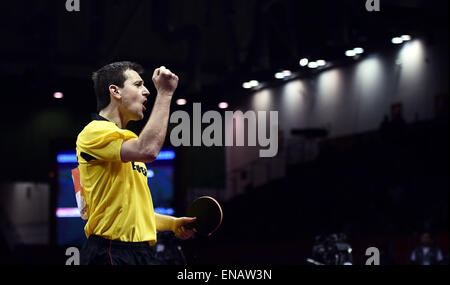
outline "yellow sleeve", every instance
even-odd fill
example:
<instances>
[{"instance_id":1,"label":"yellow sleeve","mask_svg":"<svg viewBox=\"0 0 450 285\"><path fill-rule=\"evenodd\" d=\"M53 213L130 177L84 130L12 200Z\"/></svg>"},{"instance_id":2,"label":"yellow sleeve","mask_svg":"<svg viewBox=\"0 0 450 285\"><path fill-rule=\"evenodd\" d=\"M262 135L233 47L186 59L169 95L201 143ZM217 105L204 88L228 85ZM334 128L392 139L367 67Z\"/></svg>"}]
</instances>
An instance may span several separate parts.
<instances>
[{"instance_id":1,"label":"yellow sleeve","mask_svg":"<svg viewBox=\"0 0 450 285\"><path fill-rule=\"evenodd\" d=\"M93 121L84 128L77 138L77 150L78 162L82 163L94 161L121 161L120 152L123 141L133 138L137 138L137 135L130 131L118 128L114 123L105 121Z\"/></svg>"}]
</instances>

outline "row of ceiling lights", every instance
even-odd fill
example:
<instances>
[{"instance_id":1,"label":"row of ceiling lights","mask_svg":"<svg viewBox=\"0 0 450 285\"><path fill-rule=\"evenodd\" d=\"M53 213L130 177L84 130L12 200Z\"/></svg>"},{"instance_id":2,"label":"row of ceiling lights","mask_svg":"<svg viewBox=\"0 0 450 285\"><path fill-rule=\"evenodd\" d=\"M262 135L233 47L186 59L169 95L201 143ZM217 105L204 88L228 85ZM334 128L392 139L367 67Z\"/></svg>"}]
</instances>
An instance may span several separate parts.
<instances>
[{"instance_id":1,"label":"row of ceiling lights","mask_svg":"<svg viewBox=\"0 0 450 285\"><path fill-rule=\"evenodd\" d=\"M182 98L176 100L176 104L182 106L187 104L187 100ZM53 95L54 98L57 99L62 99L64 96L62 92L55 92ZM224 109L228 108L228 103L226 102L220 102L218 105L218 106L220 109Z\"/></svg>"},{"instance_id":2,"label":"row of ceiling lights","mask_svg":"<svg viewBox=\"0 0 450 285\"><path fill-rule=\"evenodd\" d=\"M311 61L307 58L302 58L299 62L300 67L307 67L313 69L326 66L328 63L322 59ZM345 51L346 57L355 57L360 55L364 53L364 49L360 47L358 47ZM411 40L412 39L410 35L402 35L391 39L392 44L398 45ZM291 70L284 70L283 71L275 73L274 77L280 80L289 78L293 75ZM256 80L251 80L249 81L245 82L241 85L245 89L251 89L260 86L260 82ZM187 104L187 99L181 98L176 100L176 105L182 106ZM52 95L55 99L59 99L63 98L63 92L56 92ZM217 105L220 109L224 109L228 108L228 102L221 102Z\"/></svg>"},{"instance_id":3,"label":"row of ceiling lights","mask_svg":"<svg viewBox=\"0 0 450 285\"><path fill-rule=\"evenodd\" d=\"M299 65L302 67L307 67L311 69L315 69L317 68L326 66L328 64L325 60L321 59L313 61L311 61L307 58L304 58L299 61ZM361 47L356 47L345 51L345 55L348 57L356 57L364 53L366 51ZM403 35L401 36L392 38L391 42L397 45L411 40L411 35ZM293 73L289 70L283 70L283 71L275 73L274 77L277 79L286 79L291 77ZM245 82L241 85L245 89L249 89L257 87L261 84L256 80L250 80L252 81Z\"/></svg>"},{"instance_id":4,"label":"row of ceiling lights","mask_svg":"<svg viewBox=\"0 0 450 285\"><path fill-rule=\"evenodd\" d=\"M178 99L177 98L176 103L177 105L182 106L187 104L187 100L182 98ZM224 109L228 108L228 103L226 102L220 102L218 105L218 106L220 109Z\"/></svg>"}]
</instances>

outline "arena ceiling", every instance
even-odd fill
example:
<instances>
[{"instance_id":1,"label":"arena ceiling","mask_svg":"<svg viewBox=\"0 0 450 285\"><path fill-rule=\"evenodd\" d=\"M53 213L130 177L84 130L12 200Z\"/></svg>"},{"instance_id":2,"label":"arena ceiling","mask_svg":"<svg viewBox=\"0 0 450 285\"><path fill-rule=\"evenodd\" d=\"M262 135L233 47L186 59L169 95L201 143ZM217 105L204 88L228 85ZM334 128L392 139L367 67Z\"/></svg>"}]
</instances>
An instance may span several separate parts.
<instances>
[{"instance_id":1,"label":"arena ceiling","mask_svg":"<svg viewBox=\"0 0 450 285\"><path fill-rule=\"evenodd\" d=\"M367 48L389 44L390 37L406 33L425 36L430 42L440 40L441 32L448 42L448 1L402 0L380 0L380 12L367 12L365 0L326 1L272 0L231 0L227 1L193 0L186 1L110 0L80 0L80 11L68 12L65 7L65 0L57 1L7 1L1 3L5 16L1 18L2 36L0 71L9 95L6 101L16 104L22 103L24 99L34 107L50 103L53 98L47 95L54 91L64 90L68 104L94 104L90 74L104 64L119 60L130 60L139 62L148 70L147 75L151 75L151 70L163 64L181 76L179 91L188 96L231 96L242 91L241 85L243 81L254 78L272 80L274 72L285 69L298 70L298 60L303 57L319 57L334 61L343 58L345 49L359 45Z\"/></svg>"}]
</instances>

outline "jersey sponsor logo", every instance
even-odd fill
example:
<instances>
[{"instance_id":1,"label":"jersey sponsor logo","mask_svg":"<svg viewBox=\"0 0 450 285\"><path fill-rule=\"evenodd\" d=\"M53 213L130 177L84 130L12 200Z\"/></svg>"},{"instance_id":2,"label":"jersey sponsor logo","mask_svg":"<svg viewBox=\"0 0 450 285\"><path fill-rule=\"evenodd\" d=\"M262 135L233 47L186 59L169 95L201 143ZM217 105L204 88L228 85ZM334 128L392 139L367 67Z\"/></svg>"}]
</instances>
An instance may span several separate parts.
<instances>
[{"instance_id":1,"label":"jersey sponsor logo","mask_svg":"<svg viewBox=\"0 0 450 285\"><path fill-rule=\"evenodd\" d=\"M133 170L138 171L136 172L142 173L146 178L147 176L147 169L145 167L141 167L141 166L135 164L135 162L131 162Z\"/></svg>"}]
</instances>

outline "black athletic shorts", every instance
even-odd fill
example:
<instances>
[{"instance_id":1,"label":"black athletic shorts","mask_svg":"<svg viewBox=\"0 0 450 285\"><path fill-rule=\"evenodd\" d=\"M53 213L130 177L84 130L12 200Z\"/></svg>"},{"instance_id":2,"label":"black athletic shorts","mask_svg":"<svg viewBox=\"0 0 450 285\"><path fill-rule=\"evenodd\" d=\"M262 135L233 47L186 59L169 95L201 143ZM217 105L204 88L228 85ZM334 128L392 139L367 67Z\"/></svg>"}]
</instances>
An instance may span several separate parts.
<instances>
[{"instance_id":1,"label":"black athletic shorts","mask_svg":"<svg viewBox=\"0 0 450 285\"><path fill-rule=\"evenodd\" d=\"M106 239L99 236L90 235L88 239L83 246L80 253L80 264L83 265L159 265L161 264L156 255L155 247L150 246L148 242L125 242Z\"/></svg>"}]
</instances>

